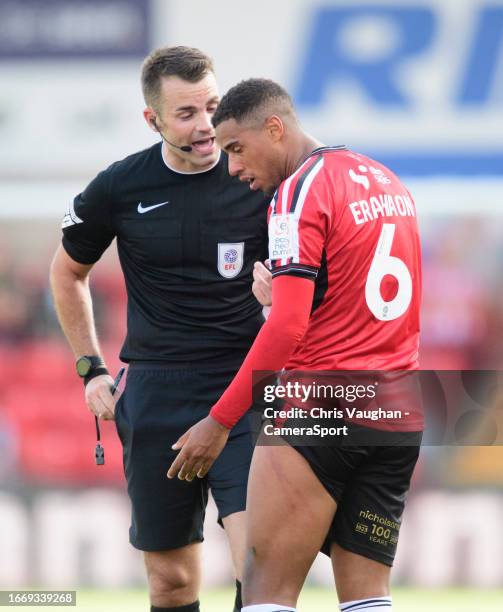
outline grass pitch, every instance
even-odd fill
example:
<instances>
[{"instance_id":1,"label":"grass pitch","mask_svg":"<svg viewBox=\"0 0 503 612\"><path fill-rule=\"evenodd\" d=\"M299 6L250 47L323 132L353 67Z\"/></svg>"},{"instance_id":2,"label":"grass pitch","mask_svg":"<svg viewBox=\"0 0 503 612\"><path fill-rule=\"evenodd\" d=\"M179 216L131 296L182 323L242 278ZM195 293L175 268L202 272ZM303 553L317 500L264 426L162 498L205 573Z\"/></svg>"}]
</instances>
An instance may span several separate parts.
<instances>
[{"instance_id":1,"label":"grass pitch","mask_svg":"<svg viewBox=\"0 0 503 612\"><path fill-rule=\"evenodd\" d=\"M503 589L489 590L464 588L448 589L434 589L428 590L411 588L397 587L393 589L393 611L398 612L467 612L481 611L488 612L503 610ZM147 612L149 608L148 598L145 590L124 590L116 591L78 590L77 595L77 607L67 609L82 612ZM321 588L306 587L303 592L298 605L299 612L338 612L338 603L334 591ZM231 588L206 591L201 596L201 612L231 612L235 593ZM43 607L46 612L62 610L62 607ZM24 605L19 608L28 609Z\"/></svg>"}]
</instances>

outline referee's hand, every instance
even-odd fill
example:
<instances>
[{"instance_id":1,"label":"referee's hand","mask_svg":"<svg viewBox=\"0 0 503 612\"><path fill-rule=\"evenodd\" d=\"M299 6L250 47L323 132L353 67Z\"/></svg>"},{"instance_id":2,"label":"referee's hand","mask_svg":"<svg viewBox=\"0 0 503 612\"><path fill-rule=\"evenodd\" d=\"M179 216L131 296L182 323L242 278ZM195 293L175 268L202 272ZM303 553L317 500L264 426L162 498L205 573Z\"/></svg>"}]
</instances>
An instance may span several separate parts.
<instances>
[{"instance_id":1,"label":"referee's hand","mask_svg":"<svg viewBox=\"0 0 503 612\"><path fill-rule=\"evenodd\" d=\"M172 447L173 450L181 450L171 465L167 474L168 478L174 478L177 474L180 480L192 481L195 477L204 478L214 462L225 446L230 430L223 426L210 416L208 416L197 423L184 433Z\"/></svg>"},{"instance_id":2,"label":"referee's hand","mask_svg":"<svg viewBox=\"0 0 503 612\"><path fill-rule=\"evenodd\" d=\"M105 420L114 420L115 405L121 393L116 392L112 397L111 390L114 381L112 377L106 374L97 376L89 381L85 388L85 401L90 411L99 418Z\"/></svg>"},{"instance_id":3,"label":"referee's hand","mask_svg":"<svg viewBox=\"0 0 503 612\"><path fill-rule=\"evenodd\" d=\"M266 259L265 264L256 261L254 265L252 291L256 298L262 306L271 306L272 302L272 275L269 269L270 261Z\"/></svg>"}]
</instances>

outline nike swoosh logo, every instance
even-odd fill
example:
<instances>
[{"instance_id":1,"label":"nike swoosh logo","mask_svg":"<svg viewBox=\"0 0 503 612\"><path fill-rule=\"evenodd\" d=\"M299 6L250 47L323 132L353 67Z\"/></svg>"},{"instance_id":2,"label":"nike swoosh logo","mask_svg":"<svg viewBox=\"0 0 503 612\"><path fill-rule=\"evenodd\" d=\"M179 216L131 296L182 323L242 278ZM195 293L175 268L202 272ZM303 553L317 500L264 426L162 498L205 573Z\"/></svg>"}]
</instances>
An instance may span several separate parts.
<instances>
[{"instance_id":1,"label":"nike swoosh logo","mask_svg":"<svg viewBox=\"0 0 503 612\"><path fill-rule=\"evenodd\" d=\"M152 205L150 206L145 206L140 202L137 209L138 213L142 214L150 211L154 209L162 206L169 203L169 201L166 201L161 203Z\"/></svg>"}]
</instances>

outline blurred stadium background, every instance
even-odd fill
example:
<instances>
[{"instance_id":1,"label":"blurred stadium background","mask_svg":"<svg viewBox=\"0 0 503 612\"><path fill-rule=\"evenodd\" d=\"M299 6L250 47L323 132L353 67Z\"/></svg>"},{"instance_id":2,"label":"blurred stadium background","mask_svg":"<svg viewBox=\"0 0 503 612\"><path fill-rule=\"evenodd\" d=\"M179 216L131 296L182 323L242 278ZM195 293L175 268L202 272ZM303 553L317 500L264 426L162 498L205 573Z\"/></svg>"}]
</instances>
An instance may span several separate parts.
<instances>
[{"instance_id":1,"label":"blurred stadium background","mask_svg":"<svg viewBox=\"0 0 503 612\"><path fill-rule=\"evenodd\" d=\"M214 57L222 93L241 78L268 75L292 91L306 129L329 144L345 143L385 162L403 178L417 201L424 246L422 368L502 370L503 360L503 4L500 0L256 0L252 2L187 0L0 0L0 588L80 588L79 610L130 610L147 608L141 556L127 545L129 511L123 483L120 448L112 424L105 424L106 466L94 467L94 424L83 403L82 388L74 373L73 358L58 329L47 284L49 261L59 241L59 224L69 200L104 166L156 141L143 122L139 75L141 60L152 47L169 43L199 46ZM425 447L416 473L394 572L397 608L406 612L421 610L503 610L503 454L501 447ZM119 367L117 354L125 326L125 294L114 251L109 252L93 273L96 316L104 350L113 371ZM231 576L226 546L210 505L206 530L205 591L209 610L230 609ZM331 584L329 563L319 558L309 577L303 611L336 609L336 598L322 590Z\"/></svg>"}]
</instances>

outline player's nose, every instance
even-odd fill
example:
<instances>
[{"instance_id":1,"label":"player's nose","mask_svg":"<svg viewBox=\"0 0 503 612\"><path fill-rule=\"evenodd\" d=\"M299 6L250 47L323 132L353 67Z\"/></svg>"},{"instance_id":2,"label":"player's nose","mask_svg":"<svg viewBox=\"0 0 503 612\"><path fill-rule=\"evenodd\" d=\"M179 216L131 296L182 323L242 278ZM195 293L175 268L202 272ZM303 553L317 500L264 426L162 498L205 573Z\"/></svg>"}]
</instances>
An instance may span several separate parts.
<instances>
[{"instance_id":1,"label":"player's nose","mask_svg":"<svg viewBox=\"0 0 503 612\"><path fill-rule=\"evenodd\" d=\"M243 168L242 164L239 163L232 154L229 154L228 161L228 170L230 175L233 176L237 176L241 171L242 173Z\"/></svg>"}]
</instances>

